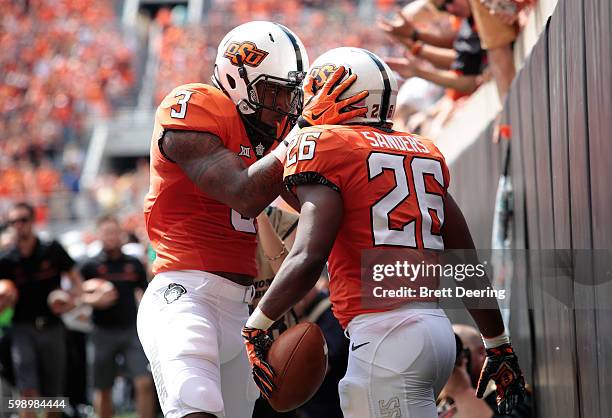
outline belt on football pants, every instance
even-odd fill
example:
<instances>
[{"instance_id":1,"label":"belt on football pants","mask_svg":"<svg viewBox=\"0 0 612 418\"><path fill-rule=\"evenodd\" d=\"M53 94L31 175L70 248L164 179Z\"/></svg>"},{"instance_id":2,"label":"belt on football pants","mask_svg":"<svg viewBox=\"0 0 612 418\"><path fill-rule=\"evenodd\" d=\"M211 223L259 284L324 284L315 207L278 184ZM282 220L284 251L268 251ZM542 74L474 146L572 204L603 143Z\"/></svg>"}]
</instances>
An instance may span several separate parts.
<instances>
[{"instance_id":1,"label":"belt on football pants","mask_svg":"<svg viewBox=\"0 0 612 418\"><path fill-rule=\"evenodd\" d=\"M191 287L196 292L203 292L213 294L235 302L250 303L256 294L254 285L246 286L235 283L224 277L209 272L198 270L182 270L180 271L164 272L160 273L156 276L163 280L164 283L181 283L189 289ZM186 285L195 281L200 283L195 285L190 286Z\"/></svg>"},{"instance_id":2,"label":"belt on football pants","mask_svg":"<svg viewBox=\"0 0 612 418\"><path fill-rule=\"evenodd\" d=\"M208 277L208 281L204 286L209 289L213 290L214 288L215 293L225 298L230 300L250 304L255 295L255 289L254 285L244 286L233 282L228 279L209 272L198 272L199 274L203 274Z\"/></svg>"}]
</instances>

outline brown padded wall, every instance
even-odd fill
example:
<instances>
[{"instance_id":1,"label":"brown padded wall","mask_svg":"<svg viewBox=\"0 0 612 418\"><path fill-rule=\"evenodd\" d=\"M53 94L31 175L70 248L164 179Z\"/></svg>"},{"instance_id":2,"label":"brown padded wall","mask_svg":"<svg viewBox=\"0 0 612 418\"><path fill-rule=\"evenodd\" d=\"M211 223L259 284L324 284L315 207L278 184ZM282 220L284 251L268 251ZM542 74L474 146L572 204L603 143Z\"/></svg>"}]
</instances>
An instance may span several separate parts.
<instances>
[{"instance_id":1,"label":"brown padded wall","mask_svg":"<svg viewBox=\"0 0 612 418\"><path fill-rule=\"evenodd\" d=\"M608 0L561 0L512 87L504 106L503 119L512 126L510 171L514 190L514 249L612 249L612 2ZM544 280L540 258L528 257L525 263L517 257L510 328L528 380L536 389L536 417L554 416L587 418L608 416L612 408L612 330L612 285L602 266L581 266L573 270L573 276L560 274ZM501 173L502 145L490 143L490 126L467 151L451 165L452 189L473 231L478 248L489 248L496 186ZM589 279L591 268L599 283Z\"/></svg>"},{"instance_id":2,"label":"brown padded wall","mask_svg":"<svg viewBox=\"0 0 612 418\"><path fill-rule=\"evenodd\" d=\"M567 100L567 131L569 147L570 201L572 247L578 249L587 249L592 247L589 155L589 141L587 129L586 78L584 8L584 0L565 2L565 57ZM576 345L577 379L580 403L580 413L582 417L599 416L599 402L592 389L592 382L598 381L597 346L596 332L595 311L586 309L575 309L575 337L581 343ZM594 288L581 283L587 275L577 269L574 279L574 300L582 306L594 306L595 297Z\"/></svg>"},{"instance_id":3,"label":"brown padded wall","mask_svg":"<svg viewBox=\"0 0 612 418\"><path fill-rule=\"evenodd\" d=\"M610 0L585 0L585 43L587 86L587 122L590 163L591 209L593 248L608 249L612 248L612 224L610 220L612 204L612 183L610 177L610 167L612 160L612 47L611 39L612 7ZM612 374L609 370L612 366L612 312L609 308L612 295L609 272L601 266L596 266L596 277L607 277L607 281L600 283L595 294L595 303L599 308L595 312L598 370L597 386L599 398L600 414L609 415L612 408Z\"/></svg>"}]
</instances>

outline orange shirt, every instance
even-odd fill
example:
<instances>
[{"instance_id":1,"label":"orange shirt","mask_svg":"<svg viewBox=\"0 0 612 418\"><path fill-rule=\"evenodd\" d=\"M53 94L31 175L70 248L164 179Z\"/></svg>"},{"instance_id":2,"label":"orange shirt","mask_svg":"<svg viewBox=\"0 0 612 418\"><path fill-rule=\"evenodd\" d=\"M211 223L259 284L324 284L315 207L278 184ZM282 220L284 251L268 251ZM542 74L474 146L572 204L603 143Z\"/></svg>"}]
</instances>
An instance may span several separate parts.
<instances>
[{"instance_id":1,"label":"orange shirt","mask_svg":"<svg viewBox=\"0 0 612 418\"><path fill-rule=\"evenodd\" d=\"M145 200L145 221L148 234L157 257L153 265L154 274L171 270L187 270L221 271L255 276L257 272L255 259L256 241L256 228L254 219L245 218L226 205L212 198L198 188L184 173L179 166L162 155L158 142L165 130L185 130L207 132L220 138L225 147L241 157L246 167L255 162L256 158L239 115L233 102L219 90L209 85L194 83L177 87L165 97L157 109L150 151L150 188Z\"/></svg>"},{"instance_id":2,"label":"orange shirt","mask_svg":"<svg viewBox=\"0 0 612 418\"><path fill-rule=\"evenodd\" d=\"M304 129L289 145L283 180L290 188L302 184L325 184L339 192L343 200L343 220L328 261L330 277L330 297L335 315L344 328L352 318L363 313L386 311L398 306L361 307L361 258L364 251L376 248L383 251L401 248L444 249L441 233L444 218L442 198L446 193L450 181L449 172L443 156L431 141L408 133L394 132L388 133L368 126L325 126Z\"/></svg>"}]
</instances>

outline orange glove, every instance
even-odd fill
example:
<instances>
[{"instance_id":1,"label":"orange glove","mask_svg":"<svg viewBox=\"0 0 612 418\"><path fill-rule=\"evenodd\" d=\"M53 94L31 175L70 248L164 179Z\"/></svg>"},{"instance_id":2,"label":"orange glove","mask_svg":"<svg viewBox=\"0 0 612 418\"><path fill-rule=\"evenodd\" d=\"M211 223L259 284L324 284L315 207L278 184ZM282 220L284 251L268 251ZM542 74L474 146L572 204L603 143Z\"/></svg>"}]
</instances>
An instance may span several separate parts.
<instances>
[{"instance_id":1,"label":"orange glove","mask_svg":"<svg viewBox=\"0 0 612 418\"><path fill-rule=\"evenodd\" d=\"M273 380L275 374L273 369L265 360L268 350L272 344L272 340L265 330L257 329L244 326L242 330L242 334L246 348L248 359L251 365L252 369L253 378L265 399L269 399L275 387Z\"/></svg>"},{"instance_id":2,"label":"orange glove","mask_svg":"<svg viewBox=\"0 0 612 418\"><path fill-rule=\"evenodd\" d=\"M339 97L356 81L357 75L353 74L343 81L339 82L346 73L345 67L340 66L325 83L321 88L317 89L315 85L315 79L309 74L305 81L304 94L304 98L305 104L301 115L298 119L298 125L302 128L314 125L329 125L340 124L357 116L361 116L367 113L367 107L358 107L352 110L353 105L366 98L370 92L364 90L348 98L339 101Z\"/></svg>"}]
</instances>

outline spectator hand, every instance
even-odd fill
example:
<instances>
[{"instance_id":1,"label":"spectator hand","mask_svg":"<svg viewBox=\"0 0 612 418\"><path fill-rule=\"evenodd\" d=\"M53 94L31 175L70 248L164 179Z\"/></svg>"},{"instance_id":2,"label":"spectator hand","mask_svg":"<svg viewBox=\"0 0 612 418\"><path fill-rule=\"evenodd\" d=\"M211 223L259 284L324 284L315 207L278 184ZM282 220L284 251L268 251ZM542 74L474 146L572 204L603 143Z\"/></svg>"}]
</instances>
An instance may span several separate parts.
<instances>
[{"instance_id":1,"label":"spectator hand","mask_svg":"<svg viewBox=\"0 0 612 418\"><path fill-rule=\"evenodd\" d=\"M510 344L504 344L500 346L492 348L486 350L487 356L478 382L476 394L478 398L482 398L490 379L494 380L496 384L498 413L508 415L516 405L523 401L525 394L525 385L523 375L518 363L518 359Z\"/></svg>"},{"instance_id":2,"label":"spectator hand","mask_svg":"<svg viewBox=\"0 0 612 418\"><path fill-rule=\"evenodd\" d=\"M328 79L323 86L317 87L315 84L315 78L309 74L305 81L304 90L304 96L305 104L301 115L298 119L298 125L302 128L315 125L330 125L339 124L355 117L364 115L368 112L366 107L357 107L353 106L364 99L369 95L369 91L362 91L350 97L343 99L338 99L357 79L356 74L353 74L343 81L340 81L348 71L341 65Z\"/></svg>"},{"instance_id":3,"label":"spectator hand","mask_svg":"<svg viewBox=\"0 0 612 418\"><path fill-rule=\"evenodd\" d=\"M518 16L519 6L516 1L512 0L485 0L481 3L489 10L490 14L497 16L504 24L509 25L514 24L517 20Z\"/></svg>"},{"instance_id":4,"label":"spectator hand","mask_svg":"<svg viewBox=\"0 0 612 418\"><path fill-rule=\"evenodd\" d=\"M265 399L269 399L275 387L273 380L275 372L265 359L268 351L272 344L272 340L265 330L257 329L244 326L241 333L244 339L248 358L251 365L253 378Z\"/></svg>"},{"instance_id":5,"label":"spectator hand","mask_svg":"<svg viewBox=\"0 0 612 418\"><path fill-rule=\"evenodd\" d=\"M422 69L423 61L413 56L408 56L401 58L386 58L385 61L389 66L393 70L397 72L402 77L407 79L413 77L418 76L420 70Z\"/></svg>"},{"instance_id":6,"label":"spectator hand","mask_svg":"<svg viewBox=\"0 0 612 418\"><path fill-rule=\"evenodd\" d=\"M56 315L61 315L75 308L75 301L71 294L65 291L60 289L56 289L49 294L47 300L50 310Z\"/></svg>"},{"instance_id":7,"label":"spectator hand","mask_svg":"<svg viewBox=\"0 0 612 418\"><path fill-rule=\"evenodd\" d=\"M400 12L398 12L392 21L383 19L379 19L378 26L386 33L395 39L401 41L411 40L416 30L411 22Z\"/></svg>"},{"instance_id":8,"label":"spectator hand","mask_svg":"<svg viewBox=\"0 0 612 418\"><path fill-rule=\"evenodd\" d=\"M509 26L514 24L518 19L518 15L511 15L503 14L499 13L498 16L502 22Z\"/></svg>"},{"instance_id":9,"label":"spectator hand","mask_svg":"<svg viewBox=\"0 0 612 418\"><path fill-rule=\"evenodd\" d=\"M96 309L107 309L116 303L118 298L118 293L115 287L111 282L105 281L100 282L101 278L96 281L92 280L88 280L83 283L83 290L82 301Z\"/></svg>"}]
</instances>

